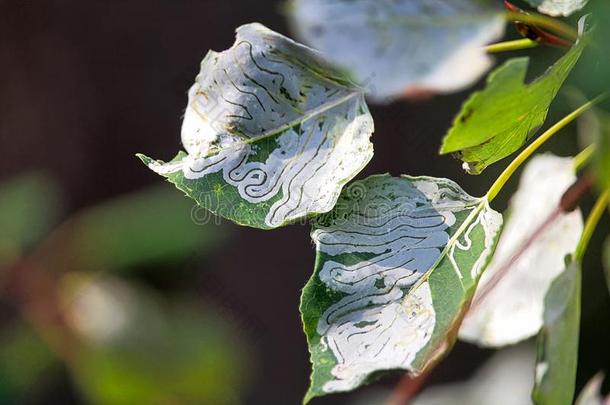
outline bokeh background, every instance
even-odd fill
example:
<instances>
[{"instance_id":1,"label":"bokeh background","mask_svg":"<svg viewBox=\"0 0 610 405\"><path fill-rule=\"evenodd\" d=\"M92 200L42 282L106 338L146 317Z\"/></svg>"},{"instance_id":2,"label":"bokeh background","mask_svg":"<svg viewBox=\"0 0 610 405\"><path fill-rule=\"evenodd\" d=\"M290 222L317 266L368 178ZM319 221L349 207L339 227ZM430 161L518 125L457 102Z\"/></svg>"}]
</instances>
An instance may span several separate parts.
<instances>
[{"instance_id":1,"label":"bokeh background","mask_svg":"<svg viewBox=\"0 0 610 405\"><path fill-rule=\"evenodd\" d=\"M134 153L170 159L178 148L181 119L189 88L208 49L221 50L231 47L235 27L256 20L279 32L289 34L280 1L219 0L0 0L0 404L299 404L307 387L310 368L298 311L299 293L313 270L314 252L306 226L297 225L270 232L238 227L226 221L208 220L192 203L143 166ZM463 174L458 161L436 155L440 141L469 91L373 107L375 157L359 178L378 173L442 176L454 179L473 195L482 195L506 162L496 165L477 178ZM594 239L584 269L583 313L578 384L579 388L598 370L610 367L610 305L600 262L602 238ZM429 385L463 380L471 376L492 353L460 343L429 379ZM399 373L360 391L313 400L315 404L374 403L399 382ZM577 126L573 126L544 149L565 155L577 152ZM560 55L557 49L537 49L531 68L532 77ZM559 97L547 121L551 123L571 108L570 97ZM497 209L505 208L506 196L493 203ZM507 37L516 36L510 26ZM600 226L609 229L607 218Z\"/></svg>"}]
</instances>

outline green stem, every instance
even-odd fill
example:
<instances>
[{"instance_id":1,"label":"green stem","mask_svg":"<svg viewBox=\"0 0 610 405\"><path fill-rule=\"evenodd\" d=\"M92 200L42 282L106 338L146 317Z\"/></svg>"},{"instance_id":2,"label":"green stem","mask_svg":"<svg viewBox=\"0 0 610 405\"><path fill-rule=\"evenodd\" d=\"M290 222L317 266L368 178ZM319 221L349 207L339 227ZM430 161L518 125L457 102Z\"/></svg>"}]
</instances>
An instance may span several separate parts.
<instances>
[{"instance_id":1,"label":"green stem","mask_svg":"<svg viewBox=\"0 0 610 405\"><path fill-rule=\"evenodd\" d=\"M486 195L487 200L491 202L501 190L506 183L519 167L542 145L554 135L596 104L605 99L608 93L605 93L586 103L563 118L551 127L536 139L528 146L510 163L493 184Z\"/></svg>"},{"instance_id":2,"label":"green stem","mask_svg":"<svg viewBox=\"0 0 610 405\"><path fill-rule=\"evenodd\" d=\"M511 51L526 49L531 48L538 46L538 42L532 40L527 38L521 39L502 42L491 44L485 47L485 51L488 53L495 53Z\"/></svg>"},{"instance_id":3,"label":"green stem","mask_svg":"<svg viewBox=\"0 0 610 405\"><path fill-rule=\"evenodd\" d=\"M581 260L583 257L589 242L605 209L610 201L610 191L605 191L597 200L588 217L585 223L584 230L574 254L576 260Z\"/></svg>"},{"instance_id":4,"label":"green stem","mask_svg":"<svg viewBox=\"0 0 610 405\"><path fill-rule=\"evenodd\" d=\"M506 17L507 21L520 22L530 25L533 25L553 31L558 34L563 35L574 40L578 38L578 32L570 26L556 19L539 14L522 13L510 11L506 13Z\"/></svg>"},{"instance_id":5,"label":"green stem","mask_svg":"<svg viewBox=\"0 0 610 405\"><path fill-rule=\"evenodd\" d=\"M573 160L573 167L576 172L580 171L588 162L595 151L595 144L591 144L586 148L576 155Z\"/></svg>"}]
</instances>

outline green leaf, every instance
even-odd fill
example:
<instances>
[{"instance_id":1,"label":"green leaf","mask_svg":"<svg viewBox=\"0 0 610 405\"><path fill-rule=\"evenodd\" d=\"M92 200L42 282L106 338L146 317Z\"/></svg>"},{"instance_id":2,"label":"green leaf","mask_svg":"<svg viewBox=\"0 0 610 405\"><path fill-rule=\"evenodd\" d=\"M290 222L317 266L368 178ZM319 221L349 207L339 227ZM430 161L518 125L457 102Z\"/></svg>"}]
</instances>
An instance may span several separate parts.
<instances>
[{"instance_id":1,"label":"green leaf","mask_svg":"<svg viewBox=\"0 0 610 405\"><path fill-rule=\"evenodd\" d=\"M353 183L342 195L333 211L318 218L313 226L312 237L316 244L317 254L315 271L302 293L301 310L313 366L312 382L305 400L329 393L351 390L367 382L372 374L385 370L402 369L418 374L444 354L452 345L464 310L473 293L478 279L492 254L502 221L501 215L490 209L487 200L471 197L452 181L438 178L378 175Z\"/></svg>"},{"instance_id":2,"label":"green leaf","mask_svg":"<svg viewBox=\"0 0 610 405\"><path fill-rule=\"evenodd\" d=\"M371 159L373 151L369 138L373 130L373 122L360 89L324 63L316 52L258 24L250 24L238 28L236 41L232 48L221 53L209 52L201 64L201 71L189 93L189 100L182 128L182 142L188 154L181 151L171 163L157 162L143 155L139 156L152 170L164 176L203 207L238 224L267 229L275 228L308 216L329 211L334 206L343 185L353 178Z\"/></svg>"},{"instance_id":3,"label":"green leaf","mask_svg":"<svg viewBox=\"0 0 610 405\"><path fill-rule=\"evenodd\" d=\"M440 152L442 154L453 153L464 162L464 168L471 174L479 174L488 166L508 156L525 144L528 140L545 121L549 107L564 81L579 58L586 43L586 39L581 39L543 75L530 83L524 83L530 58L512 58L490 74L485 89L475 93L465 102L444 139ZM581 20L581 28L585 21Z\"/></svg>"},{"instance_id":4,"label":"green leaf","mask_svg":"<svg viewBox=\"0 0 610 405\"><path fill-rule=\"evenodd\" d=\"M39 174L31 173L19 176L0 184L0 264L28 248L42 237L56 222L60 208L60 193L56 184L48 178Z\"/></svg>"},{"instance_id":5,"label":"green leaf","mask_svg":"<svg viewBox=\"0 0 610 405\"><path fill-rule=\"evenodd\" d=\"M588 0L526 0L529 4L537 8L539 12L552 16L568 16L574 12L579 10L583 8L588 2Z\"/></svg>"},{"instance_id":6,"label":"green leaf","mask_svg":"<svg viewBox=\"0 0 610 405\"><path fill-rule=\"evenodd\" d=\"M440 0L432 2L428 0L291 0L287 5L294 33L306 43L321 51L326 58L351 73L357 81L367 87L369 95L373 100L382 101L420 91L451 92L466 87L478 79L491 65L492 61L484 50L484 45L502 37L505 24L500 3L481 0Z\"/></svg>"},{"instance_id":7,"label":"green leaf","mask_svg":"<svg viewBox=\"0 0 610 405\"><path fill-rule=\"evenodd\" d=\"M210 218L205 216L199 217L200 211L195 203L168 188L159 186L145 189L103 202L80 212L67 221L53 234L48 243L53 247L45 251L44 259L46 265L64 271L83 271L123 270L131 267L170 261L195 253L204 254L214 249L227 233L227 228L219 229L205 226L204 222L210 222Z\"/></svg>"},{"instance_id":8,"label":"green leaf","mask_svg":"<svg viewBox=\"0 0 610 405\"><path fill-rule=\"evenodd\" d=\"M583 230L583 218L579 209L560 217L534 240L517 260L510 259L521 247L526 236L534 233L545 220L558 206L564 193L577 179L572 158L563 158L547 153L534 157L526 166L521 176L518 190L511 198L506 222L493 258L481 278L479 289L483 289L507 263L511 263L511 268L485 297L481 304L471 308L465 317L459 332L459 338L484 346L495 347L512 344L537 334L543 323L544 297L552 282L565 268L564 256L575 251Z\"/></svg>"},{"instance_id":9,"label":"green leaf","mask_svg":"<svg viewBox=\"0 0 610 405\"><path fill-rule=\"evenodd\" d=\"M571 404L574 396L577 364L579 334L581 295L581 264L570 256L566 256L566 269L553 282L545 298L544 325L539 335L536 371L536 384L532 394L534 401L537 405L554 405Z\"/></svg>"}]
</instances>

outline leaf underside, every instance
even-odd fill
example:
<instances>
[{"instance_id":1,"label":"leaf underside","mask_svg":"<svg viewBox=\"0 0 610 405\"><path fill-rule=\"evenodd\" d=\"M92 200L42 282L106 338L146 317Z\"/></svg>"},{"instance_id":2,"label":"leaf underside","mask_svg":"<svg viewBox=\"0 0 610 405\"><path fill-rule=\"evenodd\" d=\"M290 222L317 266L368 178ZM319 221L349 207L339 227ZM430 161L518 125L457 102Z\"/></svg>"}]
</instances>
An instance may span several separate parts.
<instances>
[{"instance_id":1,"label":"leaf underside","mask_svg":"<svg viewBox=\"0 0 610 405\"><path fill-rule=\"evenodd\" d=\"M250 24L238 28L235 45L223 53L209 52L202 62L201 71L189 93L189 100L182 128L182 141L187 153L181 152L169 163L155 161L145 156L139 156L151 169L165 177L200 205L221 216L243 225L266 229L275 228L311 215L331 210L344 184L359 172L372 157L373 151L369 138L373 131L373 122L360 89L322 62L316 52L258 24Z\"/></svg>"},{"instance_id":2,"label":"leaf underside","mask_svg":"<svg viewBox=\"0 0 610 405\"><path fill-rule=\"evenodd\" d=\"M547 153L535 157L527 164L521 176L518 191L511 197L508 215L493 258L481 278L479 285L481 290L507 263L511 263L511 268L486 296L483 303L470 309L461 326L459 334L460 339L490 347L497 347L516 343L537 334L543 323L544 297L552 282L565 268L564 256L575 251L583 230L582 213L578 209L559 218L534 240L517 260L510 259L520 248L526 235L533 234L558 205L564 193L576 180L573 159L560 157Z\"/></svg>"},{"instance_id":3,"label":"leaf underside","mask_svg":"<svg viewBox=\"0 0 610 405\"><path fill-rule=\"evenodd\" d=\"M568 16L574 12L579 10L583 8L588 2L588 0L526 0L529 4L537 8L539 12L549 15L554 16Z\"/></svg>"},{"instance_id":4,"label":"leaf underside","mask_svg":"<svg viewBox=\"0 0 610 405\"><path fill-rule=\"evenodd\" d=\"M464 168L471 174L479 174L490 165L510 155L524 145L527 141L545 121L549 107L563 83L581 55L586 41L581 39L561 58L541 76L529 84L524 83L530 58L512 58L489 75L485 89L472 94L464 104L444 139L440 152L442 154L452 153L464 162Z\"/></svg>"},{"instance_id":5,"label":"leaf underside","mask_svg":"<svg viewBox=\"0 0 610 405\"><path fill-rule=\"evenodd\" d=\"M545 298L544 325L538 337L538 350L536 370L536 382L532 397L537 405L570 405L574 395L577 365L580 317L581 279L581 264L568 255L566 259L566 269L553 282Z\"/></svg>"},{"instance_id":6,"label":"leaf underside","mask_svg":"<svg viewBox=\"0 0 610 405\"><path fill-rule=\"evenodd\" d=\"M319 50L330 60L347 71L366 88L370 98L376 101L382 101L420 90L443 92L455 91L467 86L478 79L491 65L491 60L483 50L483 46L501 37L505 26L500 3L477 0L441 0L432 2L423 0L291 0L288 7L294 33L306 43Z\"/></svg>"},{"instance_id":7,"label":"leaf underside","mask_svg":"<svg viewBox=\"0 0 610 405\"><path fill-rule=\"evenodd\" d=\"M311 234L317 249L315 271L302 293L301 311L313 366L311 385L304 401L329 393L351 390L367 382L373 374L384 370L403 369L418 374L450 348L456 335L453 331L474 291L478 279L493 251L502 220L501 215L490 209L486 200L471 197L452 181L438 178L377 175L354 183L343 192L334 210L317 218Z\"/></svg>"}]
</instances>

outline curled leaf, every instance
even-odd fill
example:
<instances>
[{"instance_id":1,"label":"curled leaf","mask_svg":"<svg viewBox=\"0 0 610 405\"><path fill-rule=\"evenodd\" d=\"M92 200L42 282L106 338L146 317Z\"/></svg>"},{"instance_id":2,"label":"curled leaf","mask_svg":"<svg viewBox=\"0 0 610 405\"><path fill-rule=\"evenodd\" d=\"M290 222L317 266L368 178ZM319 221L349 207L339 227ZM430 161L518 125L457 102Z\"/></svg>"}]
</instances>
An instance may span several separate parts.
<instances>
[{"instance_id":1,"label":"curled leaf","mask_svg":"<svg viewBox=\"0 0 610 405\"><path fill-rule=\"evenodd\" d=\"M580 209L559 218L535 240L519 258L511 264L510 269L479 305L470 309L462 324L459 335L461 339L492 347L509 345L537 334L543 323L544 297L551 283L565 268L564 257L575 250L583 230L583 220ZM518 189L510 201L509 214L493 258L482 277L479 285L482 290L520 247L525 236L532 234L558 205L563 194L576 180L572 159L558 157L550 154L538 155L530 161L523 172ZM480 296L475 293L475 301Z\"/></svg>"},{"instance_id":2,"label":"curled leaf","mask_svg":"<svg viewBox=\"0 0 610 405\"><path fill-rule=\"evenodd\" d=\"M483 50L484 45L502 36L504 29L504 21L499 3L474 0L356 0L291 0L288 8L296 35L306 43L321 51L328 59L352 74L355 79L368 89L369 96L377 102L420 91L447 92L456 91L469 85L480 77L491 65L491 60Z\"/></svg>"},{"instance_id":3,"label":"curled leaf","mask_svg":"<svg viewBox=\"0 0 610 405\"><path fill-rule=\"evenodd\" d=\"M182 141L187 153L181 152L169 163L158 162L144 156L139 156L153 170L162 175L202 206L219 215L240 224L266 229L275 228L309 215L326 212L334 206L343 185L356 175L372 157L373 151L369 138L373 130L373 122L366 106L362 90L323 63L316 52L258 24L249 24L238 28L236 40L232 48L221 53L209 52L201 64L201 71L189 93L189 100L182 128Z\"/></svg>"},{"instance_id":4,"label":"curled leaf","mask_svg":"<svg viewBox=\"0 0 610 405\"><path fill-rule=\"evenodd\" d=\"M421 372L450 348L455 338L454 328L473 292L477 281L493 250L502 220L501 215L490 209L485 199L471 197L452 181L438 178L379 175L356 182L343 192L334 210L318 218L313 227L312 236L317 248L317 257L315 270L302 295L301 310L313 365L312 383L305 400L328 393L352 390L366 382L373 373L384 370L405 369L415 374Z\"/></svg>"}]
</instances>

